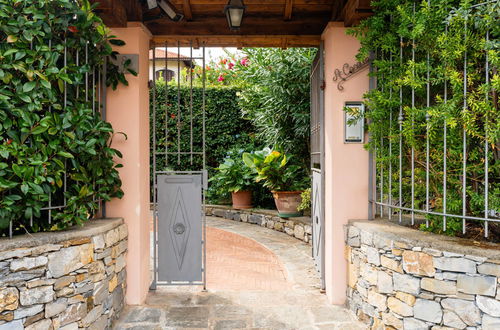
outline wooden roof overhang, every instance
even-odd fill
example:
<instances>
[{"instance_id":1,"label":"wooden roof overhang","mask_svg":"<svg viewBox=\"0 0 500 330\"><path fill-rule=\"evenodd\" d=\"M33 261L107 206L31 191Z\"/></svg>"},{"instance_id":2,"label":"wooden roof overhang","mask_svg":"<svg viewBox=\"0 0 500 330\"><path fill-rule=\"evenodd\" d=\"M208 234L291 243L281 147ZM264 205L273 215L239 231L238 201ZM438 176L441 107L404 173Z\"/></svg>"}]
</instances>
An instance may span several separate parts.
<instances>
[{"instance_id":1,"label":"wooden roof overhang","mask_svg":"<svg viewBox=\"0 0 500 330\"><path fill-rule=\"evenodd\" d=\"M140 21L152 32L154 42L160 43L188 45L192 43L195 47L199 47L203 42L206 46L219 47L298 47L319 46L321 34L329 21L341 21L346 26L352 26L371 14L370 0L244 0L246 10L240 31L230 31L223 11L228 0L169 0L179 13L184 14L184 19L176 23L162 14L159 8L148 10L145 0L90 0L99 3L96 11L109 27L125 27L128 21Z\"/></svg>"}]
</instances>

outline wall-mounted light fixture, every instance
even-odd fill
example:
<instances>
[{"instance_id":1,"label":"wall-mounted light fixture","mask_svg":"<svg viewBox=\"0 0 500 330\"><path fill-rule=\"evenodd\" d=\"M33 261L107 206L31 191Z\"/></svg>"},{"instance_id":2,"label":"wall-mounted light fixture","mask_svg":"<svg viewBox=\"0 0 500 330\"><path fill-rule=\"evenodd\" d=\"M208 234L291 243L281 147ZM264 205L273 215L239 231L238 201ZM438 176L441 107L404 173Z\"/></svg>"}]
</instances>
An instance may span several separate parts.
<instances>
[{"instance_id":1,"label":"wall-mounted light fixture","mask_svg":"<svg viewBox=\"0 0 500 330\"><path fill-rule=\"evenodd\" d=\"M224 7L224 12L227 18L228 23L231 30L238 30L240 29L244 13L246 7L242 0L229 0L228 4Z\"/></svg>"},{"instance_id":2,"label":"wall-mounted light fixture","mask_svg":"<svg viewBox=\"0 0 500 330\"><path fill-rule=\"evenodd\" d=\"M147 0L148 9L153 9L157 7L159 7L171 20L176 22L182 20L184 16L181 14L176 12L176 10L174 6L167 0Z\"/></svg>"}]
</instances>

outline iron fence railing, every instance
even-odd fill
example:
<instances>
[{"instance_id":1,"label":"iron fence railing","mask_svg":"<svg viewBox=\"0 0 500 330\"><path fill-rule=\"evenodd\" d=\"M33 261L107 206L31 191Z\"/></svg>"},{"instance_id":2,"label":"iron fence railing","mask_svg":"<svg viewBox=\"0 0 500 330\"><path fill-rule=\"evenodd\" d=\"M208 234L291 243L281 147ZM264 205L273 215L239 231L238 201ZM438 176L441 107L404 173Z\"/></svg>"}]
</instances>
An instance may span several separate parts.
<instances>
[{"instance_id":1,"label":"iron fence railing","mask_svg":"<svg viewBox=\"0 0 500 330\"><path fill-rule=\"evenodd\" d=\"M64 80L62 93L63 101L63 107L66 108L69 102L78 101L81 97L80 93L84 93L85 97L85 102L91 102L94 115L99 116L106 121L106 69L107 63L105 59L102 65L94 65L84 74L84 81L80 82L73 82L74 89L67 88L67 82ZM67 207L67 198L68 176L66 172L64 174L62 187L48 194L48 201L46 206L40 208L40 215L39 220L46 220L50 225L52 222L52 212L56 210L60 210ZM86 42L84 49L66 47L66 39L64 42L63 61L62 66L66 68L70 61L77 66L87 66L90 64L89 53L89 48L94 46ZM93 202L98 202L100 211L96 215L106 217L106 208L105 201L94 197ZM13 222L11 221L9 227L9 237L12 238L13 234ZM30 225L32 228L34 221L34 215L30 216ZM52 41L48 40L48 47L52 48ZM48 111L52 112L52 107L49 105ZM30 47L32 49L36 46L32 43ZM64 162L65 168L67 168L67 161ZM96 184L93 186L95 191Z\"/></svg>"},{"instance_id":2,"label":"iron fence railing","mask_svg":"<svg viewBox=\"0 0 500 330\"><path fill-rule=\"evenodd\" d=\"M455 84L457 77L446 77L446 63L437 62L436 49L422 49L419 43L413 38L405 38L398 32L399 52L380 50L376 55L374 70L378 70L376 61L381 60L389 63L385 70L391 74L396 68L411 69L411 78L416 78L417 60L425 65L425 73L419 77L424 81L423 88L400 84L387 83L383 74L377 76L376 89L388 92L389 102L397 102L397 106L392 109L386 118L378 119L387 122L387 132L372 136L376 161L375 167L374 192L370 198L371 205L376 207L377 216L387 216L391 221L395 216L400 224L405 217L414 225L418 216L422 216L421 220L427 228L431 219L439 218L442 223L442 229L445 233L449 226L450 219L461 221L461 230L464 235L469 221L481 221L484 225L484 237L490 236L489 223L500 223L500 210L497 203L492 206L491 189L500 190L500 177L492 175L492 164L498 165L499 145L497 140L493 144L489 136L488 123L499 118L484 118L484 129L481 137L471 135L465 128L461 128L460 148L461 168L450 169L451 149L457 150L457 140L450 141L450 127L457 129L456 123L450 123L447 117L442 118L439 130L431 120L436 114L430 110L439 102L445 105L451 100L451 79ZM478 10L488 8L488 14L494 15L498 25L499 13L499 0L481 2L464 8L455 8L442 23L442 30L447 35L451 20L461 14L464 22L462 40L465 47L462 58L463 67L461 79L463 88L462 103L456 106L460 115L465 117L469 108L468 100L471 93L484 93L484 104L496 102L491 83L492 74L497 74L497 67L492 67L488 52L492 50L498 54L498 39L492 39L491 27L487 28L483 35L484 40L482 52L484 60L481 71L483 87L471 86L470 81L470 70L468 42L472 31L479 31L471 18L479 14ZM469 157L468 152L471 143L481 146L482 157ZM436 155L432 154L435 147L435 136L439 136L439 154L442 161L436 162ZM451 193L460 197L461 206L457 207L455 198L453 208L449 205ZM482 177L471 177L470 167L481 168ZM482 212L471 211L470 203L482 203ZM431 75L434 69L445 73L441 81ZM418 107L426 113L419 116L412 110ZM461 186L459 191L450 191L451 181L454 187ZM470 185L480 186L473 195ZM412 139L421 138L420 148ZM432 12L432 4L430 0L427 4ZM414 136L408 138L407 130ZM412 6L414 16L416 3ZM478 201L478 190L482 196ZM415 132L421 132L417 138ZM498 190L494 198L498 199ZM452 211L461 208L461 212ZM443 176L438 178L438 172Z\"/></svg>"}]
</instances>

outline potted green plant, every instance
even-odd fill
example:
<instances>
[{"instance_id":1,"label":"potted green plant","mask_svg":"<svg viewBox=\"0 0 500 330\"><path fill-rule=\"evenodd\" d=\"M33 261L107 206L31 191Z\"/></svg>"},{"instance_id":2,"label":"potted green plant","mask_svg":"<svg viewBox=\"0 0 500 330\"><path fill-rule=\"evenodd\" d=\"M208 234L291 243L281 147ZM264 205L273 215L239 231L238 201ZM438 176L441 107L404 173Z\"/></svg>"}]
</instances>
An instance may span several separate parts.
<instances>
[{"instance_id":1,"label":"potted green plant","mask_svg":"<svg viewBox=\"0 0 500 330\"><path fill-rule=\"evenodd\" d=\"M266 148L253 154L247 153L243 153L243 160L247 166L251 168L257 173L256 182L263 182L263 186L271 190L278 210L279 216L287 218L301 215L297 208L301 202L301 193L307 186L307 176L305 175L303 167L290 163L290 158L280 152Z\"/></svg>"},{"instance_id":2,"label":"potted green plant","mask_svg":"<svg viewBox=\"0 0 500 330\"><path fill-rule=\"evenodd\" d=\"M218 180L218 186L231 193L233 209L247 209L252 208L252 187L254 184L254 174L251 168L249 168L242 160L240 156L237 159L227 158L224 161L217 169L217 174L209 180L212 181Z\"/></svg>"}]
</instances>

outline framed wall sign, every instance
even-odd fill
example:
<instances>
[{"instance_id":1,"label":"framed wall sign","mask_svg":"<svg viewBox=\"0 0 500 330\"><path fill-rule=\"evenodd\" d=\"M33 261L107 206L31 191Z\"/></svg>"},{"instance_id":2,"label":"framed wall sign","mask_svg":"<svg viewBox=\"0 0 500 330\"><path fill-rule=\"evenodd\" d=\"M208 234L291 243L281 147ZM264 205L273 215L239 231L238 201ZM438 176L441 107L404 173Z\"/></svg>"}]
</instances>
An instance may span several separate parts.
<instances>
[{"instance_id":1,"label":"framed wall sign","mask_svg":"<svg viewBox=\"0 0 500 330\"><path fill-rule=\"evenodd\" d=\"M344 143L364 143L364 104L360 102L346 102L344 107L349 108L349 111L344 110Z\"/></svg>"}]
</instances>

